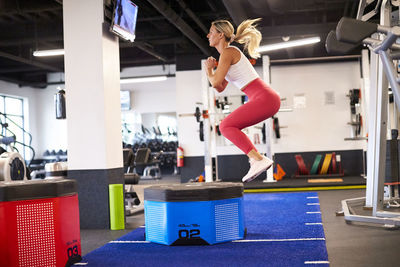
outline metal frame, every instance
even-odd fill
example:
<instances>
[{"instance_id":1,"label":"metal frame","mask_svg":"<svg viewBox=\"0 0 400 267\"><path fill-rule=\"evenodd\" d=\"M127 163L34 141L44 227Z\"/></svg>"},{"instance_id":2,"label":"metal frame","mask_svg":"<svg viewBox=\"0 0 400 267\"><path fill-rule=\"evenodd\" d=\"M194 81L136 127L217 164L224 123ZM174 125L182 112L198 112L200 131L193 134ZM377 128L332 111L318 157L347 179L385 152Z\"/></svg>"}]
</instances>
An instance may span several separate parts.
<instances>
[{"instance_id":1,"label":"metal frame","mask_svg":"<svg viewBox=\"0 0 400 267\"><path fill-rule=\"evenodd\" d=\"M201 74L202 96L203 110L209 111L209 117L203 120L204 130L204 154L205 176L205 182L214 182L213 171L215 169L216 178L215 176L217 182L219 180L218 173L218 168L216 148L216 134L214 129L215 127L215 119L214 115L215 111L213 100L214 102L214 92L213 87L209 86L209 82L206 74L205 65L205 60L201 60Z\"/></svg>"},{"instance_id":2,"label":"metal frame","mask_svg":"<svg viewBox=\"0 0 400 267\"><path fill-rule=\"evenodd\" d=\"M371 88L370 95L369 128L368 161L368 176L366 197L361 198L347 199L342 201L342 208L346 221L353 221L380 224L391 227L400 226L400 212L393 212L384 210L384 187L385 173L386 151L387 128L388 112L388 80L390 84L393 92L396 105L400 108L400 87L398 83L400 81L394 68L392 55L389 51L400 35L399 27L389 28L390 24L390 17L392 9L389 0L383 0L381 8L381 24L378 28L378 32L387 34L383 40L378 40L370 38L365 39L364 43L368 45L374 53L371 53L371 73L377 76L371 75ZM351 205L368 205L370 203L372 207L372 216L357 215L352 209ZM375 54L379 55L379 61L377 62L378 58Z\"/></svg>"},{"instance_id":3,"label":"metal frame","mask_svg":"<svg viewBox=\"0 0 400 267\"><path fill-rule=\"evenodd\" d=\"M265 124L266 146L266 154L268 158L272 159L271 143L272 139L272 119L270 118L266 120L265 119ZM269 85L271 84L271 74L270 67L271 65L269 56L263 54L262 59L263 80ZM273 169L271 166L266 172L266 177L263 181L263 183L265 183L278 182L274 179L273 174Z\"/></svg>"},{"instance_id":4,"label":"metal frame","mask_svg":"<svg viewBox=\"0 0 400 267\"><path fill-rule=\"evenodd\" d=\"M364 14L365 8L374 2L376 0L361 0L359 3L358 11L357 15L357 19L365 21L369 20L371 18L378 13L379 7L381 0L377 0L376 3L375 8L366 14Z\"/></svg>"}]
</instances>

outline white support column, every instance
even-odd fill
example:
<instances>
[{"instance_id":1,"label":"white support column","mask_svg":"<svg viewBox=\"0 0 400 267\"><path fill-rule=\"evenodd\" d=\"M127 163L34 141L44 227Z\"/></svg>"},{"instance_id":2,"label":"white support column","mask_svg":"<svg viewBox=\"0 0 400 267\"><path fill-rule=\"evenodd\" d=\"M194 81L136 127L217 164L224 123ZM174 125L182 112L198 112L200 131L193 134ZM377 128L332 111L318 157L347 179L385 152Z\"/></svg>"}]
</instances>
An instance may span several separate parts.
<instances>
[{"instance_id":1,"label":"white support column","mask_svg":"<svg viewBox=\"0 0 400 267\"><path fill-rule=\"evenodd\" d=\"M368 111L370 100L370 85L371 81L370 68L369 49L363 49L361 52L361 68L362 72L361 99L361 103L362 125L361 132L364 137L368 136L368 120L369 116ZM363 174L364 178L367 179L366 160L367 160L364 156L367 153L363 153ZM364 142L364 146L363 151L367 151L368 142Z\"/></svg>"},{"instance_id":2,"label":"white support column","mask_svg":"<svg viewBox=\"0 0 400 267\"><path fill-rule=\"evenodd\" d=\"M361 51L361 55L362 77L362 89L361 87L362 96L361 103L362 101L361 108L361 113L363 116L363 126L362 126L364 135L367 132L368 128L368 109L370 101L370 93L369 95L371 85L370 64L369 53L369 49L364 49Z\"/></svg>"},{"instance_id":3,"label":"white support column","mask_svg":"<svg viewBox=\"0 0 400 267\"><path fill-rule=\"evenodd\" d=\"M81 218L81 227L86 228L108 228L109 224L108 185L112 183L123 183L123 169L121 123L120 98L120 78L119 49L118 38L109 32L108 26L104 24L104 0L83 1L79 0L63 0L63 8L65 63L65 74L68 145L68 164L69 172L68 177L78 181Z\"/></svg>"},{"instance_id":4,"label":"white support column","mask_svg":"<svg viewBox=\"0 0 400 267\"><path fill-rule=\"evenodd\" d=\"M382 76L382 70L379 70L379 57L376 53L371 53L370 70L371 75L370 78L370 90L368 94L369 95L368 116L368 136L367 159L367 175L366 198L366 207L372 207L372 203L374 188L374 182L373 184L375 170L376 152L375 153L376 141L376 130L378 126L377 107L378 91L382 88L382 84L379 85L378 80L378 75Z\"/></svg>"},{"instance_id":5,"label":"white support column","mask_svg":"<svg viewBox=\"0 0 400 267\"><path fill-rule=\"evenodd\" d=\"M218 157L217 142L216 123L216 119L215 98L215 90L212 86L208 86L208 96L209 110L208 108L209 113L210 131L210 143L211 151L210 149L211 155L212 169L215 174L215 181L219 181L218 170Z\"/></svg>"},{"instance_id":6,"label":"white support column","mask_svg":"<svg viewBox=\"0 0 400 267\"><path fill-rule=\"evenodd\" d=\"M265 126L266 143L266 151L267 157L272 158L271 144L272 140L272 119L270 118L265 121L266 128ZM269 85L271 84L270 74L271 76L270 69L270 60L269 56L264 55L263 57L262 55L262 65L263 77L263 81ZM273 177L273 167L272 167L267 170L266 174L266 178L262 181L266 183L269 182L276 182L276 181Z\"/></svg>"},{"instance_id":7,"label":"white support column","mask_svg":"<svg viewBox=\"0 0 400 267\"><path fill-rule=\"evenodd\" d=\"M213 182L213 168L212 157L211 134L210 119L203 119L204 133L204 154L205 176L205 182ZM210 106L209 99L211 98L209 97L210 91L209 82L207 78L204 66L205 60L202 60L201 63L202 70L201 74L202 94L203 110L209 110Z\"/></svg>"}]
</instances>

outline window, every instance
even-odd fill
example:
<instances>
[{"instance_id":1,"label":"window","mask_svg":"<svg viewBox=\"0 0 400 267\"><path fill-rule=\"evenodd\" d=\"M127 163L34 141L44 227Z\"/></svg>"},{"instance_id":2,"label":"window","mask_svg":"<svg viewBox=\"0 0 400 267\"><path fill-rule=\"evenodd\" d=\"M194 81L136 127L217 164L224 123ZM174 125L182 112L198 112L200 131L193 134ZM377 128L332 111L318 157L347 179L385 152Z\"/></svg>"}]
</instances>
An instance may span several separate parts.
<instances>
[{"instance_id":1,"label":"window","mask_svg":"<svg viewBox=\"0 0 400 267\"><path fill-rule=\"evenodd\" d=\"M176 114L167 114L165 115L159 115L157 119L157 124L160 130L163 135L168 135L172 133L170 132L176 132L177 128L177 123Z\"/></svg>"},{"instance_id":2,"label":"window","mask_svg":"<svg viewBox=\"0 0 400 267\"><path fill-rule=\"evenodd\" d=\"M7 136L7 137L15 135L17 143L15 143L14 150L18 151L25 159L29 148L25 145L30 145L31 139L25 131L26 126L24 112L24 102L23 98L11 96L0 95L0 110L1 136ZM5 144L1 146L5 148Z\"/></svg>"}]
</instances>

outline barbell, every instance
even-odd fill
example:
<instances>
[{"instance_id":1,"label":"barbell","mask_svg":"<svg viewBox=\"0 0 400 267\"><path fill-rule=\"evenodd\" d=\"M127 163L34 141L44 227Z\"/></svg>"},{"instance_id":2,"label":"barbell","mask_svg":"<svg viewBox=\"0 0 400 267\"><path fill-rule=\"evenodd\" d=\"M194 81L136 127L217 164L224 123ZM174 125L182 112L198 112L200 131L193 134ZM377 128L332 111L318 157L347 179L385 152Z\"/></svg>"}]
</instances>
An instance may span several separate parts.
<instances>
[{"instance_id":1,"label":"barbell","mask_svg":"<svg viewBox=\"0 0 400 267\"><path fill-rule=\"evenodd\" d=\"M202 116L203 119L205 119L209 118L210 115L222 115L229 114L232 112L214 113L209 113L208 110L203 110L201 111L199 107L196 107L194 113L184 113L177 115L180 117L185 117L192 116L196 117L196 121L199 122L200 122ZM278 110L280 111L278 112L290 112L294 110L290 108L282 108ZM231 103L224 102L220 103L220 104L225 105L225 104L229 104ZM285 127L280 127L283 128ZM219 106L219 102L218 104Z\"/></svg>"},{"instance_id":2,"label":"barbell","mask_svg":"<svg viewBox=\"0 0 400 267\"><path fill-rule=\"evenodd\" d=\"M228 114L231 112L227 113L210 113L206 110L201 111L199 107L196 107L195 112L193 113L186 113L180 114L177 116L182 117L189 116L193 116L195 117L197 122L199 122L199 135L200 141L204 141L204 125L202 120L201 122L201 118L205 119L209 118L209 115L222 114ZM276 138L279 139L280 137L280 129L283 128L287 128L287 126L280 126L279 121L277 117L272 117L273 121L273 128ZM219 125L216 125L216 130L219 136L221 134L219 130ZM265 133L265 128L263 130Z\"/></svg>"},{"instance_id":3,"label":"barbell","mask_svg":"<svg viewBox=\"0 0 400 267\"><path fill-rule=\"evenodd\" d=\"M182 117L194 116L197 122L200 122L202 117L204 119L210 118L208 117L211 115L224 114L228 114L231 112L223 113L209 113L208 110L203 110L201 111L199 107L196 107L195 112L193 113L186 113L180 114L177 116Z\"/></svg>"}]
</instances>

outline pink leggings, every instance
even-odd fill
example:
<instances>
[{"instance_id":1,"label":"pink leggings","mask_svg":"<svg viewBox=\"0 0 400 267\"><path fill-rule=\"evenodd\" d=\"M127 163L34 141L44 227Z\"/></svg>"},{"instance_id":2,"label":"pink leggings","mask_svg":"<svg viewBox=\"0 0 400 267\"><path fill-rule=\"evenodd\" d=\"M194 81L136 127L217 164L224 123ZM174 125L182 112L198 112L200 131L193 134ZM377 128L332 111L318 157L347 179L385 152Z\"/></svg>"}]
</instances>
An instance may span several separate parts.
<instances>
[{"instance_id":1,"label":"pink leggings","mask_svg":"<svg viewBox=\"0 0 400 267\"><path fill-rule=\"evenodd\" d=\"M280 105L280 96L259 78L257 78L246 86L243 91L248 97L249 101L235 110L220 123L220 130L222 134L246 154L247 154L253 149L257 151L256 149L246 134L241 131L242 129L256 124L271 117L278 112Z\"/></svg>"}]
</instances>

